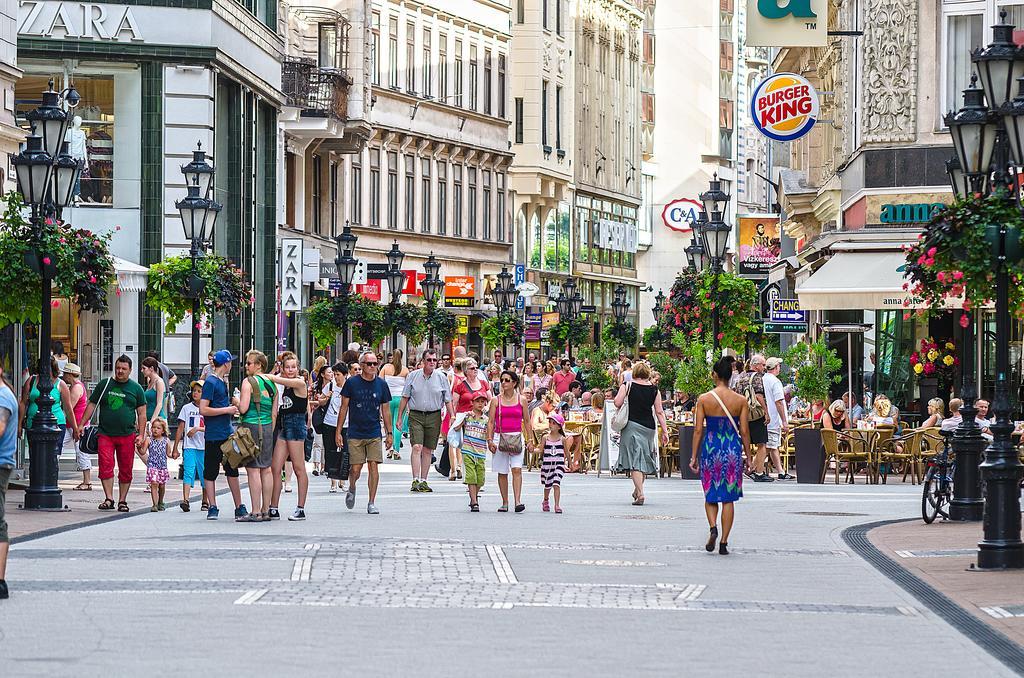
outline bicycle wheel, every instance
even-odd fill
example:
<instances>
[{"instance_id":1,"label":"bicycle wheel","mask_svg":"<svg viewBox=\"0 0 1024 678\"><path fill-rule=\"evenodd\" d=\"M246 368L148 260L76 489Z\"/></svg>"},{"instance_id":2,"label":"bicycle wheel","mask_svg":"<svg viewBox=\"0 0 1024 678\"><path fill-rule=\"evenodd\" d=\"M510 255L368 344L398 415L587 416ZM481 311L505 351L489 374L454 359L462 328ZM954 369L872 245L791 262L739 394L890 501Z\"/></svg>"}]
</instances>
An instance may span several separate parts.
<instances>
[{"instance_id":1,"label":"bicycle wheel","mask_svg":"<svg viewBox=\"0 0 1024 678\"><path fill-rule=\"evenodd\" d=\"M942 488L942 478L936 466L931 466L927 472L923 484L922 509L922 516L925 523L930 525L935 520L940 511L940 507L945 498Z\"/></svg>"}]
</instances>

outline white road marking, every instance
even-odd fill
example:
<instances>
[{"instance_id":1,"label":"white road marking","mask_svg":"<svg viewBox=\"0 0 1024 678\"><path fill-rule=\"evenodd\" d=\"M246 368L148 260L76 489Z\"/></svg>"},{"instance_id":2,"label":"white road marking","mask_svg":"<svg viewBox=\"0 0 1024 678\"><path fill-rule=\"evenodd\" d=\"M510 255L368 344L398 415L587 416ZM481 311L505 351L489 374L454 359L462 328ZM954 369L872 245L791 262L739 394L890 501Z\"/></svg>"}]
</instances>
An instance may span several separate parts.
<instances>
[{"instance_id":1,"label":"white road marking","mask_svg":"<svg viewBox=\"0 0 1024 678\"><path fill-rule=\"evenodd\" d=\"M261 589L257 590L250 590L233 602L236 605L252 605L265 595L270 590L266 589Z\"/></svg>"},{"instance_id":2,"label":"white road marking","mask_svg":"<svg viewBox=\"0 0 1024 678\"><path fill-rule=\"evenodd\" d=\"M311 573L312 557L304 557L300 558L296 558L293 567L290 579L292 581L309 581Z\"/></svg>"},{"instance_id":3,"label":"white road marking","mask_svg":"<svg viewBox=\"0 0 1024 678\"><path fill-rule=\"evenodd\" d=\"M1013 618L1017 616L1001 607L995 606L991 607L983 607L980 609L996 619L1008 618Z\"/></svg>"},{"instance_id":4,"label":"white road marking","mask_svg":"<svg viewBox=\"0 0 1024 678\"><path fill-rule=\"evenodd\" d=\"M493 545L487 545L486 550L499 582L507 584L515 584L519 583L517 578L501 546Z\"/></svg>"}]
</instances>

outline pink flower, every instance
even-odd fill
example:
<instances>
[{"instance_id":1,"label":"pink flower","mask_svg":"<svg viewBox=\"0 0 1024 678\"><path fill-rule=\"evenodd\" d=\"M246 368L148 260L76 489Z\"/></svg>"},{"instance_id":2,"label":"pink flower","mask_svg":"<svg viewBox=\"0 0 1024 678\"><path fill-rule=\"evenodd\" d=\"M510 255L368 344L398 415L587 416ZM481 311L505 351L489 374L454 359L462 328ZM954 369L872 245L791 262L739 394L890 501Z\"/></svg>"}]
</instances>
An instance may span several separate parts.
<instances>
[{"instance_id":1,"label":"pink flower","mask_svg":"<svg viewBox=\"0 0 1024 678\"><path fill-rule=\"evenodd\" d=\"M910 320L911 316L912 315L908 312L903 314L903 320L905 321Z\"/></svg>"},{"instance_id":2,"label":"pink flower","mask_svg":"<svg viewBox=\"0 0 1024 678\"><path fill-rule=\"evenodd\" d=\"M45 257L42 259L44 265L49 265L51 264L51 260L49 256Z\"/></svg>"},{"instance_id":3,"label":"pink flower","mask_svg":"<svg viewBox=\"0 0 1024 678\"><path fill-rule=\"evenodd\" d=\"M97 282L97 278L95 276L91 276L89 279L90 283L96 284L95 283Z\"/></svg>"},{"instance_id":4,"label":"pink flower","mask_svg":"<svg viewBox=\"0 0 1024 678\"><path fill-rule=\"evenodd\" d=\"M965 314L960 316L960 324L962 328L966 328L969 326L970 322L968 316Z\"/></svg>"},{"instance_id":5,"label":"pink flower","mask_svg":"<svg viewBox=\"0 0 1024 678\"><path fill-rule=\"evenodd\" d=\"M918 257L917 263L920 265L924 265L926 260L926 256L922 255Z\"/></svg>"},{"instance_id":6,"label":"pink flower","mask_svg":"<svg viewBox=\"0 0 1024 678\"><path fill-rule=\"evenodd\" d=\"M925 260L925 265L930 267L934 265L935 262L933 258L929 258Z\"/></svg>"},{"instance_id":7,"label":"pink flower","mask_svg":"<svg viewBox=\"0 0 1024 678\"><path fill-rule=\"evenodd\" d=\"M722 340L724 337L724 333L722 333L720 332L717 336L718 340Z\"/></svg>"},{"instance_id":8,"label":"pink flower","mask_svg":"<svg viewBox=\"0 0 1024 678\"><path fill-rule=\"evenodd\" d=\"M195 328L197 329L201 329L201 324L200 322L196 322L195 324Z\"/></svg>"},{"instance_id":9,"label":"pink flower","mask_svg":"<svg viewBox=\"0 0 1024 678\"><path fill-rule=\"evenodd\" d=\"M121 296L122 292L120 288L116 288L115 292L117 296Z\"/></svg>"},{"instance_id":10,"label":"pink flower","mask_svg":"<svg viewBox=\"0 0 1024 678\"><path fill-rule=\"evenodd\" d=\"M734 317L734 311L730 310L729 312L728 310L728 316L732 317L733 315Z\"/></svg>"},{"instance_id":11,"label":"pink flower","mask_svg":"<svg viewBox=\"0 0 1024 678\"><path fill-rule=\"evenodd\" d=\"M936 254L937 252L937 248L933 246L927 250L927 255L929 258L933 258Z\"/></svg>"},{"instance_id":12,"label":"pink flower","mask_svg":"<svg viewBox=\"0 0 1024 678\"><path fill-rule=\"evenodd\" d=\"M962 271L954 271L953 274L953 279L958 281L962 279L963 279L964 275Z\"/></svg>"},{"instance_id":13,"label":"pink flower","mask_svg":"<svg viewBox=\"0 0 1024 678\"><path fill-rule=\"evenodd\" d=\"M60 306L60 301L58 300L53 300L51 303L52 308L59 308Z\"/></svg>"},{"instance_id":14,"label":"pink flower","mask_svg":"<svg viewBox=\"0 0 1024 678\"><path fill-rule=\"evenodd\" d=\"M943 283L945 282L946 275L945 273L940 271L937 275L937 278L938 282Z\"/></svg>"}]
</instances>

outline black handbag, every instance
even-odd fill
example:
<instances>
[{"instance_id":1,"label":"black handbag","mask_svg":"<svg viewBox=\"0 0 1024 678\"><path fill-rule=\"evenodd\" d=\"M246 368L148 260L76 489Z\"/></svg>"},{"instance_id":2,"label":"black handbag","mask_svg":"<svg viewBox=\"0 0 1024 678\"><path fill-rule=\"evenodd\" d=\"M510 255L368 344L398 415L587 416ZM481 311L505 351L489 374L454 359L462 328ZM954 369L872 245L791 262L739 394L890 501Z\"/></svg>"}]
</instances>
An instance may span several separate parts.
<instances>
[{"instance_id":1,"label":"black handbag","mask_svg":"<svg viewBox=\"0 0 1024 678\"><path fill-rule=\"evenodd\" d=\"M323 434L327 428L324 422L326 413L331 401L330 397L325 404L313 410L311 417L313 430L319 434ZM333 384L331 384L328 393L333 394Z\"/></svg>"},{"instance_id":2,"label":"black handbag","mask_svg":"<svg viewBox=\"0 0 1024 678\"><path fill-rule=\"evenodd\" d=\"M94 412L96 419L96 424L89 423L84 429L79 442L80 449L87 454L94 455L98 454L99 420L99 415L102 405L102 401L109 386L109 382L114 377L110 376L106 381L99 397L96 402L96 406Z\"/></svg>"}]
</instances>

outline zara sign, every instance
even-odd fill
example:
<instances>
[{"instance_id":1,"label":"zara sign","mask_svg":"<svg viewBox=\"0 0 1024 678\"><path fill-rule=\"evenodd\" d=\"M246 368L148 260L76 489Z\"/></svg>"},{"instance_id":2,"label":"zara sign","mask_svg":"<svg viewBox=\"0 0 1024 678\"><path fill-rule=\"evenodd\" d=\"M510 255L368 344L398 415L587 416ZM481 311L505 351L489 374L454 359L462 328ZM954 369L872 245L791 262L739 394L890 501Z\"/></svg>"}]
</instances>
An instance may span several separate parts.
<instances>
[{"instance_id":1,"label":"zara sign","mask_svg":"<svg viewBox=\"0 0 1024 678\"><path fill-rule=\"evenodd\" d=\"M144 37L131 6L112 5L84 2L45 2L33 0L20 0L18 35L51 38L69 38L89 40L120 42L145 42Z\"/></svg>"}]
</instances>

